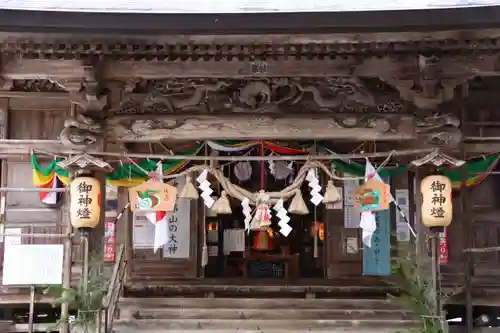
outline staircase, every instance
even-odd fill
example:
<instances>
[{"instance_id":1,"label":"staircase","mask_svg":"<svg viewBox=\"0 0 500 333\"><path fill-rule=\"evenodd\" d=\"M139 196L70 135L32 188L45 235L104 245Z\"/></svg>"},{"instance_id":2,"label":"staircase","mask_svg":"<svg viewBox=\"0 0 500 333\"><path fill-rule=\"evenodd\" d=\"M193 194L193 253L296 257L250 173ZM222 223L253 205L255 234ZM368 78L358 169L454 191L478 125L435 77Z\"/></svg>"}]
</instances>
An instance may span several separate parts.
<instances>
[{"instance_id":1,"label":"staircase","mask_svg":"<svg viewBox=\"0 0 500 333\"><path fill-rule=\"evenodd\" d=\"M332 299L272 298L121 298L120 303L120 318L114 321L114 333L192 333L196 332L225 333L235 332L258 333L346 332L367 333L394 333L413 326L414 319L410 313L382 299Z\"/></svg>"}]
</instances>

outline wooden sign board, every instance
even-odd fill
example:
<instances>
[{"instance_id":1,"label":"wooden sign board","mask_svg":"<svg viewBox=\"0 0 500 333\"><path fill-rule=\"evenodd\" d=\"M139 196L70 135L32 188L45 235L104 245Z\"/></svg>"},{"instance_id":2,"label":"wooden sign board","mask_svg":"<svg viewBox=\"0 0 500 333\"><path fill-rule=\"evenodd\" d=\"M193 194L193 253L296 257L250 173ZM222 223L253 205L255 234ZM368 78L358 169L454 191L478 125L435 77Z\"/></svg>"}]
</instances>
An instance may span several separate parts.
<instances>
[{"instance_id":1,"label":"wooden sign board","mask_svg":"<svg viewBox=\"0 0 500 333\"><path fill-rule=\"evenodd\" d=\"M362 185L355 190L355 201L356 205L361 212L366 211L374 211L387 210L389 207L389 186L386 184L376 180L372 179L367 181Z\"/></svg>"},{"instance_id":2,"label":"wooden sign board","mask_svg":"<svg viewBox=\"0 0 500 333\"><path fill-rule=\"evenodd\" d=\"M14 245L6 246L5 250L3 266L3 285L58 285L62 284L63 270L63 259L64 249L62 244L24 244L20 245Z\"/></svg>"},{"instance_id":3,"label":"wooden sign board","mask_svg":"<svg viewBox=\"0 0 500 333\"><path fill-rule=\"evenodd\" d=\"M164 211L169 212L173 211L176 201L177 191L176 187L162 183L153 179L151 179L135 187L129 189L129 194L130 206L132 211Z\"/></svg>"}]
</instances>

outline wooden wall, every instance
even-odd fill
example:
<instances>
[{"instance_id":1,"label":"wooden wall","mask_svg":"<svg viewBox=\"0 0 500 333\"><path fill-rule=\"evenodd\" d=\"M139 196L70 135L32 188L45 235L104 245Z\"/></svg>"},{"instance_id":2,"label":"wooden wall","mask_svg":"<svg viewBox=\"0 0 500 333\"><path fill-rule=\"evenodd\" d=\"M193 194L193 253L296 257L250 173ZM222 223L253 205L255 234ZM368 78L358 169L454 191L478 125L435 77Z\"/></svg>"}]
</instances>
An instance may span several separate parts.
<instances>
[{"instance_id":1,"label":"wooden wall","mask_svg":"<svg viewBox=\"0 0 500 333\"><path fill-rule=\"evenodd\" d=\"M57 139L63 126L64 120L69 115L69 102L62 100L17 99L13 98L9 99L0 99L0 108L7 111L6 124L3 124L6 131L3 138L14 139ZM42 203L37 192L7 192L6 197L6 204L5 227L6 233L39 234L59 234L63 232L63 221L68 219L63 219L63 214L67 214L64 208L64 199L57 206L49 206ZM29 156L14 156L2 161L2 186L14 188L34 188L31 167L29 161ZM3 256L4 242L14 241L29 244L57 244L62 243L62 238L48 238L26 237L19 238L13 237L0 241L0 260ZM80 257L79 239L75 239L73 260L77 261ZM42 166L46 166L53 158L45 157L38 160ZM3 273L0 268L0 278Z\"/></svg>"},{"instance_id":2,"label":"wooden wall","mask_svg":"<svg viewBox=\"0 0 500 333\"><path fill-rule=\"evenodd\" d=\"M472 211L472 235L467 235L473 238L473 246L478 248L487 247L495 247L500 246L500 175L491 175L480 184L469 189L470 208ZM452 224L449 229L448 239L449 241L449 264L445 266L445 272L449 272L458 275L462 275L464 267L463 258L464 260L463 247L465 234L462 220L463 212L461 211L459 198L454 199L454 214ZM500 272L500 257L499 252L489 252L485 253L473 253L475 272L475 276L480 277L497 277Z\"/></svg>"}]
</instances>

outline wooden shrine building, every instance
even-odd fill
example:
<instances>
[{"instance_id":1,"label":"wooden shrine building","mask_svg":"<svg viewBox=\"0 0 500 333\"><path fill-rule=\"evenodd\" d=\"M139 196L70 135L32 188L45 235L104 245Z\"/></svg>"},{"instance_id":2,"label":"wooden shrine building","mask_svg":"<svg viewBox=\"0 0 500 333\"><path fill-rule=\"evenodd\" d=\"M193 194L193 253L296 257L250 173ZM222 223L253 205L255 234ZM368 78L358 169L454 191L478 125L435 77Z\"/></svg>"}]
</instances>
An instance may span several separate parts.
<instances>
[{"instance_id":1,"label":"wooden shrine building","mask_svg":"<svg viewBox=\"0 0 500 333\"><path fill-rule=\"evenodd\" d=\"M500 6L374 12L211 14L159 14L0 10L0 136L1 186L7 202L2 220L6 234L25 234L20 237L4 237L0 247L16 242L29 244L60 243L62 238L40 237L35 235L70 233L66 194L50 195L22 190L37 187L62 188L70 175L60 162L84 167L101 162L100 177L107 180L103 222L92 233L91 248L105 250L104 259L113 265L123 244L127 267L122 281L127 296L189 295L228 296L244 292L253 296L272 293L318 297L341 294L351 297L385 296L391 259L398 255L397 245L417 242L394 207L387 212L384 234L375 238L386 244L387 257L367 259L357 213L348 195L358 183L334 181L343 194L340 204L311 204L308 185L293 183L302 165L315 160L340 177L364 177L366 156L388 182L425 252L425 230L418 222L418 180L431 169L410 164L436 150L467 163L461 168L443 165L455 188L453 221L441 243L443 287L466 286L475 305L493 305L492 297L498 296L500 265L498 252L463 253L464 248L500 247L500 190L496 164L500 150L500 114L498 110L500 79ZM168 244L154 252L155 225L128 210L128 188L146 180L160 166L166 179L197 165L210 165L238 192L279 191L297 185L306 202L308 214L290 215L292 232L285 238L275 220L263 232L232 233L245 227L241 202L228 192L231 214L218 215L205 208L203 200L179 201ZM27 303L24 289L2 286L1 304ZM74 236L72 258L74 279L81 265L80 240ZM208 178L216 201L226 189L219 178ZM378 274L371 261L385 260L387 274ZM324 193L328 178L321 171L318 177ZM338 160L334 154L350 154Z\"/></svg>"}]
</instances>

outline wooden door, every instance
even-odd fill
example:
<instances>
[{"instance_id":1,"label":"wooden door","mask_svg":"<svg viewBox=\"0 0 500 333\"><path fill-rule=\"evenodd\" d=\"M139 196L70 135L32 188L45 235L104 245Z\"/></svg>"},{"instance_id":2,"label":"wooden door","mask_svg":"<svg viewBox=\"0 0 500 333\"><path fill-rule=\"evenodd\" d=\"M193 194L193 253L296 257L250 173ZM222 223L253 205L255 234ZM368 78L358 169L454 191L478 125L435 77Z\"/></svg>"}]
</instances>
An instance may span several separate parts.
<instances>
[{"instance_id":1,"label":"wooden door","mask_svg":"<svg viewBox=\"0 0 500 333\"><path fill-rule=\"evenodd\" d=\"M160 282L165 280L174 279L183 279L194 278L197 276L199 263L198 256L198 222L197 203L192 201L185 204L189 206L189 217L183 219L177 218L174 225L171 220L167 222L169 226L169 241L172 240L172 245L163 247L154 252L151 239L154 238L154 229L149 231L149 237L147 240L150 244L145 246L140 244L136 238L140 232L139 228L152 228L153 224L144 218L142 222L134 218L134 214L130 213L127 221L130 234L128 238L128 256L130 265L128 271L130 283L152 281ZM168 257L167 251L174 251L176 246L178 250L181 246L180 241L189 242L187 250L188 255L176 258ZM185 226L180 223L187 223L187 229L188 239L178 234L174 241L171 237L174 232L180 232L180 228Z\"/></svg>"},{"instance_id":2,"label":"wooden door","mask_svg":"<svg viewBox=\"0 0 500 333\"><path fill-rule=\"evenodd\" d=\"M476 248L492 247L496 247L500 246L500 176L496 175L491 175L479 185L468 189L469 193L468 197L470 206L472 222L470 234L465 235L463 225L463 215L460 209L460 199L458 196L454 201L454 214L452 223L448 230L448 241L449 261L444 270L459 273L463 272L463 249L467 243L465 237L467 236L472 238L472 246ZM476 276L492 277L497 276L500 272L500 252L494 251L490 252L474 253L473 256L475 272Z\"/></svg>"},{"instance_id":3,"label":"wooden door","mask_svg":"<svg viewBox=\"0 0 500 333\"><path fill-rule=\"evenodd\" d=\"M349 276L360 276L362 269L361 233L360 228L344 228L344 212L341 210L328 210L326 213L326 239L327 243L326 270L326 277L331 278Z\"/></svg>"}]
</instances>

